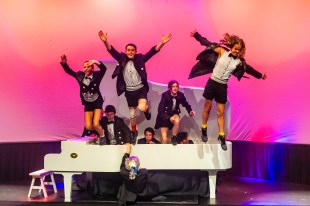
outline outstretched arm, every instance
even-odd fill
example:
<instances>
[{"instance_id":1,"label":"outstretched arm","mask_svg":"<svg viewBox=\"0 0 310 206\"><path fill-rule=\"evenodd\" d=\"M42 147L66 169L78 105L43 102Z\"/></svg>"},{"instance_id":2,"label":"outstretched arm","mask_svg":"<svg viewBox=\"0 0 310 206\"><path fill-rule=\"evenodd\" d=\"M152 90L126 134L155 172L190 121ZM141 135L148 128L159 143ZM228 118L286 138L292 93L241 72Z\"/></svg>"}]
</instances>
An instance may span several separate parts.
<instances>
[{"instance_id":1,"label":"outstretched arm","mask_svg":"<svg viewBox=\"0 0 310 206\"><path fill-rule=\"evenodd\" d=\"M159 51L167 42L171 40L172 36L172 35L170 32L169 34L165 35L162 36L161 40L162 41L158 43L155 48L156 51Z\"/></svg>"},{"instance_id":2,"label":"outstretched arm","mask_svg":"<svg viewBox=\"0 0 310 206\"><path fill-rule=\"evenodd\" d=\"M106 50L111 50L111 46L108 41L108 38L107 33L104 33L100 30L98 34L100 39L102 40L105 45L105 47L108 49Z\"/></svg>"},{"instance_id":3,"label":"outstretched arm","mask_svg":"<svg viewBox=\"0 0 310 206\"><path fill-rule=\"evenodd\" d=\"M226 51L221 47L220 47L216 44L211 42L206 38L202 36L198 33L196 29L194 30L190 33L190 36L195 38L196 40L200 42L201 45L209 47L210 45L212 48L212 50L221 55Z\"/></svg>"},{"instance_id":4,"label":"outstretched arm","mask_svg":"<svg viewBox=\"0 0 310 206\"><path fill-rule=\"evenodd\" d=\"M131 144L130 143L126 143L125 146L125 153L129 155L130 155L131 151Z\"/></svg>"},{"instance_id":5,"label":"outstretched arm","mask_svg":"<svg viewBox=\"0 0 310 206\"><path fill-rule=\"evenodd\" d=\"M68 66L67 62L67 58L65 54L64 54L60 56L61 58L61 62L60 60L61 65L66 73L74 77L76 76L76 72L75 72Z\"/></svg>"}]
</instances>

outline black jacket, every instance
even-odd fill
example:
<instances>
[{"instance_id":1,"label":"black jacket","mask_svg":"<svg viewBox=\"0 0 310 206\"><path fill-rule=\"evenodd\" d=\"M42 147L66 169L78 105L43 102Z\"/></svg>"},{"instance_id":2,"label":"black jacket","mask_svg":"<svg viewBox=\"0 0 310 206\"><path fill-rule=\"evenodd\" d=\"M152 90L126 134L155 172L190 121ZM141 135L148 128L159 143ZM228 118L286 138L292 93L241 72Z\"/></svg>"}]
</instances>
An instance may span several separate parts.
<instances>
[{"instance_id":1,"label":"black jacket","mask_svg":"<svg viewBox=\"0 0 310 206\"><path fill-rule=\"evenodd\" d=\"M123 183L119 190L118 197L119 201L119 205L126 205L126 201L134 202L135 201L138 194L143 192L146 189L147 185L148 175L148 171L145 169L140 169L135 179L133 180L129 180L129 175L130 171L127 170L125 166L125 162L126 158L128 158L131 156L129 154L125 153L122 159L122 162L120 168L120 174L124 182Z\"/></svg>"},{"instance_id":2,"label":"black jacket","mask_svg":"<svg viewBox=\"0 0 310 206\"><path fill-rule=\"evenodd\" d=\"M107 51L112 55L112 56L118 63L112 75L112 79L113 78L117 77L116 88L117 86L117 93L119 96L126 90L126 86L123 75L123 71L127 63L127 62L131 60L127 57L125 53L120 53L112 47L112 49ZM136 54L133 60L133 62L134 66L141 77L142 81L144 85L147 89L149 92L149 88L147 80L147 75L146 71L145 64L151 57L155 55L158 51L155 50L155 46L150 49L150 51L145 54Z\"/></svg>"},{"instance_id":3,"label":"black jacket","mask_svg":"<svg viewBox=\"0 0 310 206\"><path fill-rule=\"evenodd\" d=\"M179 114L181 113L180 108L180 104L184 107L185 107L188 113L190 113L192 110L191 106L187 101L183 93L179 91L177 92L176 99L176 106L175 111L172 110L173 104L173 98L171 95L170 90L168 90L162 94L161 100L158 107L158 114L156 120L155 129L157 129L161 127L161 122L164 121L169 121L170 117L175 114Z\"/></svg>"},{"instance_id":4,"label":"black jacket","mask_svg":"<svg viewBox=\"0 0 310 206\"><path fill-rule=\"evenodd\" d=\"M206 46L206 49L202 52L196 57L197 62L192 69L188 78L189 79L210 73L212 73L218 58L218 54L212 50L215 48L220 46L216 43L213 43L209 41L204 37L202 37L197 31L194 36L195 39L201 43L199 44ZM242 77L249 78L244 76L243 76L245 72L259 79L262 78L262 74L254 69L249 65L246 63L245 59L241 59L242 63L241 65L237 66L237 67L232 74L237 77L238 80L240 81Z\"/></svg>"},{"instance_id":5,"label":"black jacket","mask_svg":"<svg viewBox=\"0 0 310 206\"><path fill-rule=\"evenodd\" d=\"M126 124L124 123L123 119L120 118L116 116L114 118L114 134L118 145L121 145L127 143L131 143L131 134L130 130ZM105 116L100 120L100 124L104 130L105 136L107 140L107 144L110 144L108 137L108 131L107 127L108 123L108 120L106 116Z\"/></svg>"},{"instance_id":6,"label":"black jacket","mask_svg":"<svg viewBox=\"0 0 310 206\"><path fill-rule=\"evenodd\" d=\"M85 85L83 82L84 76L85 78L85 73L81 71L76 72L71 69L66 62L65 64L61 63L61 64L65 72L70 75L74 77L77 81L80 87L80 97L83 105L85 105L85 103L87 103L84 99L83 95L81 94L89 92L92 94L94 94L98 93L99 97L97 98L101 99L102 102L103 100L100 90L100 86L99 88L102 79L107 69L105 65L104 65L101 61L99 66L98 64L100 71L94 71L93 73L93 77L89 85Z\"/></svg>"},{"instance_id":7,"label":"black jacket","mask_svg":"<svg viewBox=\"0 0 310 206\"><path fill-rule=\"evenodd\" d=\"M145 137L144 138L138 139L137 144L148 144ZM152 141L156 144L161 144L158 140L153 137L151 141Z\"/></svg>"}]
</instances>

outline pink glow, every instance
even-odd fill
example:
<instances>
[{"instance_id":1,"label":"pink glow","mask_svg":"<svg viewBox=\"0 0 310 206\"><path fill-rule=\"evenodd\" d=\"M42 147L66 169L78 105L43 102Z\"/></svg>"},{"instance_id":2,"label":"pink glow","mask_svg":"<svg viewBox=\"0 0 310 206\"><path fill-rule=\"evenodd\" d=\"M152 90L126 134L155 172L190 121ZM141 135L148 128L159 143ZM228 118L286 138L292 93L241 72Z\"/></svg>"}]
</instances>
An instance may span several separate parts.
<instances>
[{"instance_id":1,"label":"pink glow","mask_svg":"<svg viewBox=\"0 0 310 206\"><path fill-rule=\"evenodd\" d=\"M269 78L265 81L254 79L237 81L233 76L229 83L229 95L232 113L229 139L263 142L280 142L310 144L308 138L310 113L308 92L310 88L309 77L310 34L308 26L310 6L310 2L302 0L273 1L265 0L235 0L231 1L221 0L214 1L168 0L147 1L143 0L117 0L105 1L97 0L79 1L71 0L61 1L47 0L43 1L37 0L22 1L2 0L0 4L0 22L1 32L0 41L1 71L0 82L1 94L0 121L2 128L0 134L0 142L31 141L47 141L53 139L64 139L81 133L83 125L83 113L78 94L77 82L64 73L58 62L61 54L66 53L71 66L76 70L81 69L82 62L87 59L112 60L97 35L99 29L108 33L110 43L121 51L129 41L137 44L139 52L146 52L151 47L159 42L162 34L173 33L173 39L155 56L147 64L148 76L150 81L166 84L171 78L176 79L184 86L204 87L208 76L187 80L190 69L195 63L196 55L205 48L188 35L195 27L200 33L212 41L218 41L226 31L244 38L247 48L246 61L261 72L267 72Z\"/></svg>"}]
</instances>

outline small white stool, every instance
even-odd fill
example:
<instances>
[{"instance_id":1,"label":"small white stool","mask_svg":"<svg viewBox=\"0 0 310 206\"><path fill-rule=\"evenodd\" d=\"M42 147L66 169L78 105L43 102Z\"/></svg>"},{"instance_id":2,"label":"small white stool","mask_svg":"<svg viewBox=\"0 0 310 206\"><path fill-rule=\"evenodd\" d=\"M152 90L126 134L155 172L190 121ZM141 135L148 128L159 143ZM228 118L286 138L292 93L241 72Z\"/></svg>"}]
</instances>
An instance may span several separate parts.
<instances>
[{"instance_id":1,"label":"small white stool","mask_svg":"<svg viewBox=\"0 0 310 206\"><path fill-rule=\"evenodd\" d=\"M39 189L39 194L43 189L43 193L45 198L48 196L47 193L45 185L53 185L54 192L57 193L57 190L54 178L53 172L51 171L46 171L43 169L37 171L29 173L29 176L32 176L32 180L28 195L29 198L33 189ZM50 175L51 181L52 182L44 182L46 176L47 176ZM40 186L35 186L35 181L38 177L40 180Z\"/></svg>"}]
</instances>

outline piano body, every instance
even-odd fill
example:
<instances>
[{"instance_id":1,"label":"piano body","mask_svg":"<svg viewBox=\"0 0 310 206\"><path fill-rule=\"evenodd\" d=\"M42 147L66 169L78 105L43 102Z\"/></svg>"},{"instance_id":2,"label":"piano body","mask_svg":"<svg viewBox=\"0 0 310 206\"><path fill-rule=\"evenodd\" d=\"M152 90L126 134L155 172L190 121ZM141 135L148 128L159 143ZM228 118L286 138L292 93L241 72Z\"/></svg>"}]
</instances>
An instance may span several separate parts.
<instances>
[{"instance_id":1,"label":"piano body","mask_svg":"<svg viewBox=\"0 0 310 206\"><path fill-rule=\"evenodd\" d=\"M232 146L231 142L227 142L228 150L223 152L219 143L215 142L201 144L182 144L175 146L171 144L141 145L133 145L131 154L139 157L142 167L148 170L206 170L209 174L209 182L210 198L215 198L216 176L218 171L226 170L232 167ZM77 138L61 142L61 154L46 154L44 160L44 169L53 171L54 173L63 175L64 179L64 192L65 202L71 202L72 184L72 176L80 174L84 172L119 172L121 161L125 151L125 145L99 145L89 144L88 138Z\"/></svg>"},{"instance_id":2,"label":"piano body","mask_svg":"<svg viewBox=\"0 0 310 206\"><path fill-rule=\"evenodd\" d=\"M188 132L190 139L199 144L180 145L174 146L170 144L164 145L137 145L133 146L131 154L138 156L141 162L141 166L149 170L206 170L209 174L209 183L210 197L215 199L215 193L216 175L218 171L226 170L232 167L232 146L231 142L227 142L228 150L224 152L216 140L218 135L217 112L212 108L208 122L208 133L209 141L203 144L200 139L200 134L201 116L198 112L203 110L204 100L202 96L203 88L187 87L180 87L180 91L182 91L193 108L198 114L193 118L188 115L185 109L181 107L182 112L180 115L180 130ZM122 145L115 146L111 145L107 146L103 146L88 144L89 139L85 138L77 138L61 142L61 148L62 152L59 154L46 154L44 161L44 169L53 171L57 174L62 174L64 178L65 202L71 202L71 191L72 175L81 174L84 172L119 172L121 161L126 147ZM110 87L115 84L115 80L105 78L100 87L104 91L105 101L105 105L112 104L117 108L117 115L123 118L129 126L128 111L127 103L124 95L117 97L116 87ZM153 82L149 82L150 89L148 96L151 101L151 112L153 115L157 114L157 107L162 93L167 90L167 85L160 84ZM144 115L138 114L137 118L138 126L140 133L138 138L143 137L143 129L151 125L155 125L155 117L149 121L145 120ZM228 100L225 109L225 133L228 133L230 126L230 104ZM106 76L111 76L117 62L109 62L103 61L107 68ZM159 130L155 130L155 138L160 136ZM216 108L216 103L213 102L213 108Z\"/></svg>"}]
</instances>

